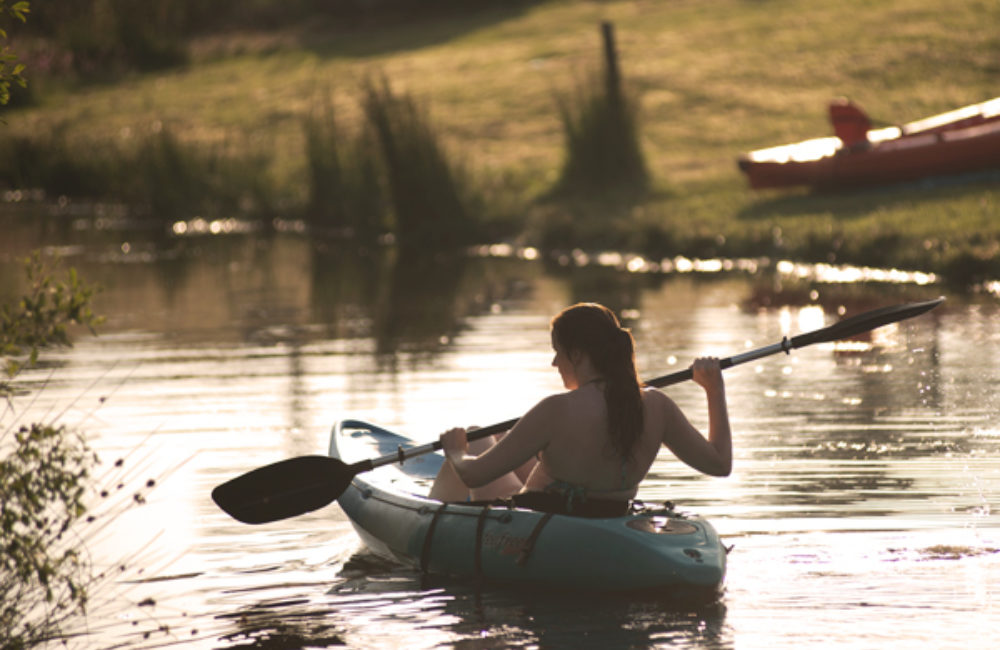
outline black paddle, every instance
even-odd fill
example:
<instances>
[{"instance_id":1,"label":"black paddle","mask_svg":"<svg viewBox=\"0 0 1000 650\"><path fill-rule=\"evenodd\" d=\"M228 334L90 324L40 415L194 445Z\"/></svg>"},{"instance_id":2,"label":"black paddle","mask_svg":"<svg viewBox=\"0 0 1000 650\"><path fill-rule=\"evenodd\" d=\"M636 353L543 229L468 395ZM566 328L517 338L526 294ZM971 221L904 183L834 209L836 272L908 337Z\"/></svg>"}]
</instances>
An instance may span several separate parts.
<instances>
[{"instance_id":1,"label":"black paddle","mask_svg":"<svg viewBox=\"0 0 1000 650\"><path fill-rule=\"evenodd\" d=\"M218 506L237 520L251 524L267 523L306 513L329 504L341 495L359 473L441 449L440 440L407 449L400 448L397 453L349 464L332 457L315 455L292 458L256 469L226 482L213 490L212 497ZM770 355L818 343L840 340L892 323L915 317L934 308L944 301L943 297L934 300L875 309L840 321L832 325L783 340L775 344L722 359L720 365L724 369ZM474 440L508 430L517 422L516 418L469 432L468 439ZM692 379L692 370L685 370L649 380L646 385L661 387Z\"/></svg>"}]
</instances>

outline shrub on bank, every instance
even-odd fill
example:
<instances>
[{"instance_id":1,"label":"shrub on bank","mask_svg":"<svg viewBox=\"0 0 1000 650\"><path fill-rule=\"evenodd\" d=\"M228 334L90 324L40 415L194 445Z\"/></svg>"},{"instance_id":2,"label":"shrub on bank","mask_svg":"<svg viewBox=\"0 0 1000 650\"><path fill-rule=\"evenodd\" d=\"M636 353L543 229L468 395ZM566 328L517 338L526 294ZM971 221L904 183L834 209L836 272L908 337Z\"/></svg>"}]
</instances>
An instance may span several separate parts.
<instances>
[{"instance_id":1,"label":"shrub on bank","mask_svg":"<svg viewBox=\"0 0 1000 650\"><path fill-rule=\"evenodd\" d=\"M36 423L0 428L0 610L0 639L4 648L27 648L56 637L65 620L85 611L90 581L86 560L71 529L85 515L85 491L89 473L96 460L81 437L53 424ZM81 283L73 271L66 282L57 282L45 269L37 253L25 263L29 290L18 301L0 305L0 355L5 376L0 381L0 396L10 399L15 390L11 382L24 367L34 365L43 347L69 344L66 326L72 323L93 326L100 320L90 312L89 303L93 289Z\"/></svg>"}]
</instances>

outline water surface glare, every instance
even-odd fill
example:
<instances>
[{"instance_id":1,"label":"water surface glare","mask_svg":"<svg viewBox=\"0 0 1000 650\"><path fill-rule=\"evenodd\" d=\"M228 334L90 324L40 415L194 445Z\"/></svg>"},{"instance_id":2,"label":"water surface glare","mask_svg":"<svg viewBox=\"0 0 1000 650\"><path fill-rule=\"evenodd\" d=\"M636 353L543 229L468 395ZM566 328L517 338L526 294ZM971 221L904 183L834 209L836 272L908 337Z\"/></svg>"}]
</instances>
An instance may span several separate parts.
<instances>
[{"instance_id":1,"label":"water surface glare","mask_svg":"<svg viewBox=\"0 0 1000 650\"><path fill-rule=\"evenodd\" d=\"M937 311L841 345L817 345L733 368L725 374L737 452L733 475L722 480L699 476L664 452L640 490L641 499L671 502L710 518L731 549L726 593L719 604L689 612L649 599L527 592L433 579L372 559L336 504L291 520L258 526L239 525L217 509L208 497L213 486L263 464L294 456L325 452L330 426L340 417L367 419L427 441L451 425L487 424L513 417L561 385L550 363L548 320L558 308L579 300L599 300L627 314L639 344L641 371L648 377L674 372L702 353L729 356L836 320L838 299L823 285L807 303L759 307L760 277L648 276L610 268L547 270L531 259L480 259L434 274L361 259L356 266L279 240L265 251L200 255L181 268L81 261L77 268L106 287L95 306L110 319L98 337L80 337L73 349L48 354L45 366L24 375L31 392L12 401L0 422L4 428L43 418L81 428L107 465L123 457L122 492L97 503L114 515L87 541L94 564L115 574L96 592L83 634L69 642L83 647L270 647L439 648L548 647L597 648L1000 648L1000 397L1000 331L996 304L953 297ZM849 288L841 300L848 313L912 298L904 290ZM666 389L698 425L705 425L703 395L693 384ZM132 501L135 485L146 503Z\"/></svg>"}]
</instances>

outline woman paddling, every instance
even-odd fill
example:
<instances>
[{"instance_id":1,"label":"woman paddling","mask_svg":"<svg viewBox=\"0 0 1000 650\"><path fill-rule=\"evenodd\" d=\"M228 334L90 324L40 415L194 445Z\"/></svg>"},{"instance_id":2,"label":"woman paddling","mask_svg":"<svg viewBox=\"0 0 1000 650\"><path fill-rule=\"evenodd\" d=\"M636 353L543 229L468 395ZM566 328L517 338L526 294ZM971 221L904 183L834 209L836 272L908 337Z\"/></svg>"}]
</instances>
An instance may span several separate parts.
<instances>
[{"instance_id":1,"label":"woman paddling","mask_svg":"<svg viewBox=\"0 0 1000 650\"><path fill-rule=\"evenodd\" d=\"M718 359L711 357L698 358L692 366L693 378L706 392L709 414L709 434L706 440L668 396L656 389L642 386L636 371L634 340L610 309L594 303L581 303L563 310L552 321L553 366L558 369L567 392L551 395L534 406L505 434L468 443L466 428L453 428L440 436L446 458L429 495L441 501L487 501L511 496L516 505L548 511L587 516L616 516L624 514L663 444L681 460L704 474L728 476L732 463L732 445L724 385Z\"/></svg>"}]
</instances>

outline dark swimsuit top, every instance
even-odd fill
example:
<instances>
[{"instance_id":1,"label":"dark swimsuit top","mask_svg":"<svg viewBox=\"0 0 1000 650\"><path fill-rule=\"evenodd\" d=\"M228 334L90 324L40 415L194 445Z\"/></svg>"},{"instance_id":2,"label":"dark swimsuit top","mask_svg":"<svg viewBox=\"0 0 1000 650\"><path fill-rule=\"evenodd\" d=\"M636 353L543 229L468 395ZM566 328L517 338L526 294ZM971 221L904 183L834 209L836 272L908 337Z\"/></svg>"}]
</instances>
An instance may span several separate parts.
<instances>
[{"instance_id":1,"label":"dark swimsuit top","mask_svg":"<svg viewBox=\"0 0 1000 650\"><path fill-rule=\"evenodd\" d=\"M614 501L627 502L627 500L620 499L609 499L600 495L637 488L638 484L628 485L626 475L627 461L623 459L621 463L621 487L616 489L599 489L589 488L555 478L551 483L544 488L543 493L558 495L565 499L565 511L572 515L575 504L580 505L586 504L589 497L604 501Z\"/></svg>"}]
</instances>

